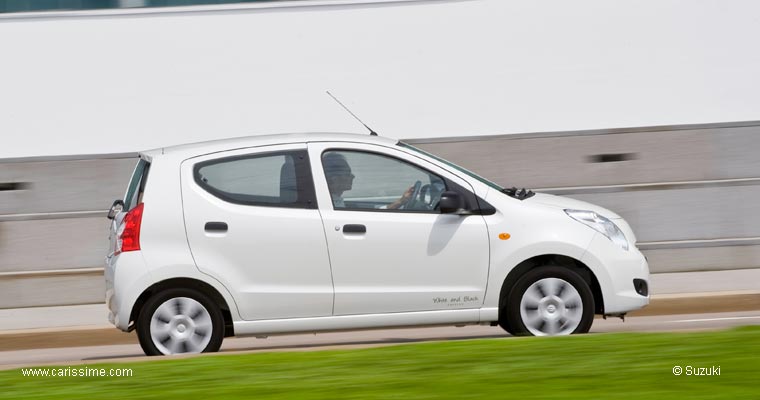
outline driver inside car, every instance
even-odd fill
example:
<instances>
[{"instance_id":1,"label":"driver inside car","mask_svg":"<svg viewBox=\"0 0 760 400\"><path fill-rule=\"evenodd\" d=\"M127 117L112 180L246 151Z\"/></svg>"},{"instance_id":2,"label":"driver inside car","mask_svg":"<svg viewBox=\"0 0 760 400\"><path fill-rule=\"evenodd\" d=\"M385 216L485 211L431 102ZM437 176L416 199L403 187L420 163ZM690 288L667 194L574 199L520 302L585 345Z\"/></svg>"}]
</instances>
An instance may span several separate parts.
<instances>
[{"instance_id":1,"label":"driver inside car","mask_svg":"<svg viewBox=\"0 0 760 400\"><path fill-rule=\"evenodd\" d=\"M346 208L343 197L343 193L352 189L353 181L355 177L346 159L342 154L330 152L325 154L322 158L326 179L333 203L334 208ZM410 201L415 189L415 185L412 185L403 193L399 199L385 206L380 209L400 209Z\"/></svg>"}]
</instances>

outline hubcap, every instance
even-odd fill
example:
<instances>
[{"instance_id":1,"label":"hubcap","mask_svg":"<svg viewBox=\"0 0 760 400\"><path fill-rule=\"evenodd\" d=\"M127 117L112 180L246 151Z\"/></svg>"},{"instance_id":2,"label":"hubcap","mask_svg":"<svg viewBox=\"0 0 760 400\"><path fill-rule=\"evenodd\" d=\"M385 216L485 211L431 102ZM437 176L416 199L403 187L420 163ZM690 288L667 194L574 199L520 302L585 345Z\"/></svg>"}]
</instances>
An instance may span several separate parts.
<instances>
[{"instance_id":1,"label":"hubcap","mask_svg":"<svg viewBox=\"0 0 760 400\"><path fill-rule=\"evenodd\" d=\"M202 352L210 341L212 333L212 321L208 310L196 300L184 296L167 300L158 307L151 318L150 332L153 343L163 354L198 353Z\"/></svg>"},{"instance_id":2,"label":"hubcap","mask_svg":"<svg viewBox=\"0 0 760 400\"><path fill-rule=\"evenodd\" d=\"M529 332L536 336L557 335L564 335L572 333L581 322L583 311L583 304L579 292L567 281L557 278L544 278L533 283L523 294L520 305L520 312L522 320Z\"/></svg>"}]
</instances>

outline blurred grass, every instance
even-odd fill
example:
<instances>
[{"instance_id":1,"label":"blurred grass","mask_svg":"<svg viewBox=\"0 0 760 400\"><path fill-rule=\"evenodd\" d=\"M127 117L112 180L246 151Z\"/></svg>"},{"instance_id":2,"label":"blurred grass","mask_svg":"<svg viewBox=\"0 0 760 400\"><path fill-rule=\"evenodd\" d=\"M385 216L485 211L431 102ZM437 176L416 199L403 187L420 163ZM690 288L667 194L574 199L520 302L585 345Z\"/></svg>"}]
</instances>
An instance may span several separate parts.
<instances>
[{"instance_id":1,"label":"blurred grass","mask_svg":"<svg viewBox=\"0 0 760 400\"><path fill-rule=\"evenodd\" d=\"M0 399L39 398L49 399L208 398L242 399L255 398L332 399L474 399L481 398L596 399L629 399L634 397L658 399L760 399L760 327L744 327L721 332L600 334L550 338L507 338L411 344L356 350L214 355L191 358L145 362L88 365L88 367L133 368L133 377L120 378L46 377L24 377L20 369L0 372ZM720 366L720 376L674 376L672 370L675 365L701 367Z\"/></svg>"}]
</instances>

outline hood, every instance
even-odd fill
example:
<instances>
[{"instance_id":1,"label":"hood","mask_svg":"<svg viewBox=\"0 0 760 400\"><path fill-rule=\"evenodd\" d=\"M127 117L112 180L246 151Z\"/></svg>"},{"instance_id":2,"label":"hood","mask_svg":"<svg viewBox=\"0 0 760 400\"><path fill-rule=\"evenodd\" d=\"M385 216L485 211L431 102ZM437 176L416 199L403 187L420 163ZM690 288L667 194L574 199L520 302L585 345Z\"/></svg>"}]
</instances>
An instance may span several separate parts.
<instances>
[{"instance_id":1,"label":"hood","mask_svg":"<svg viewBox=\"0 0 760 400\"><path fill-rule=\"evenodd\" d=\"M529 203L540 204L552 207L564 209L587 210L594 212L609 219L621 219L621 217L615 213L605 208L586 202L566 197L540 193L536 193L535 195L523 201Z\"/></svg>"}]
</instances>

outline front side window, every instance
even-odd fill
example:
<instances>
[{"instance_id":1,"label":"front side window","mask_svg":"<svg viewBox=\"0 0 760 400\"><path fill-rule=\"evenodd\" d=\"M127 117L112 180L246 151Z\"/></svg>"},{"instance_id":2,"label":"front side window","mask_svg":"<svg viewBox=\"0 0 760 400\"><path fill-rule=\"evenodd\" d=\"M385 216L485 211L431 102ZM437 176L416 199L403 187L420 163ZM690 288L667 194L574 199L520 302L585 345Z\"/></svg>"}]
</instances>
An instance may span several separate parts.
<instances>
[{"instance_id":1,"label":"front side window","mask_svg":"<svg viewBox=\"0 0 760 400\"><path fill-rule=\"evenodd\" d=\"M440 177L421 168L401 160L380 154L346 150L332 150L322 153L322 164L334 209L359 210L390 210L420 212L436 212L441 195L446 189L445 181Z\"/></svg>"},{"instance_id":2,"label":"front side window","mask_svg":"<svg viewBox=\"0 0 760 400\"><path fill-rule=\"evenodd\" d=\"M232 157L201 162L194 167L195 181L208 192L221 199L236 204L281 207L306 208L316 208L312 179L308 163L308 157L306 151L284 151L262 154Z\"/></svg>"}]
</instances>

